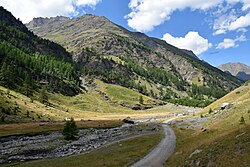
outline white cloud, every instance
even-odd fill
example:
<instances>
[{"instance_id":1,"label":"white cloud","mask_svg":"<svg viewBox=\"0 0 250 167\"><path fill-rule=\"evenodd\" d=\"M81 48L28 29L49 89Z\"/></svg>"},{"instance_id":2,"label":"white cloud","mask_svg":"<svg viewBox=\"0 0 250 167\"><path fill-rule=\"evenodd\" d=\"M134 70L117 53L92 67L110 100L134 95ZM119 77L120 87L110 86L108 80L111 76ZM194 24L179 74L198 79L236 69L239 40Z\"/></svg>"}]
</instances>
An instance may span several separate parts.
<instances>
[{"instance_id":1,"label":"white cloud","mask_svg":"<svg viewBox=\"0 0 250 167\"><path fill-rule=\"evenodd\" d=\"M227 38L222 41L224 42L219 43L216 48L217 49L226 49L234 47L238 47L239 45L235 42L240 42L247 41L247 40L246 36L242 35L240 36L235 39L231 39Z\"/></svg>"},{"instance_id":2,"label":"white cloud","mask_svg":"<svg viewBox=\"0 0 250 167\"><path fill-rule=\"evenodd\" d=\"M242 9L244 11L250 8L250 1L248 0L227 0L228 3L239 3L239 2L243 4Z\"/></svg>"},{"instance_id":3,"label":"white cloud","mask_svg":"<svg viewBox=\"0 0 250 167\"><path fill-rule=\"evenodd\" d=\"M250 9L250 0L211 0L207 1L199 0L143 0L130 0L129 7L132 11L126 16L128 24L130 27L138 31L145 32L153 30L157 26L161 24L170 19L173 12L177 10L182 10L188 8L192 10L196 10L207 11L211 9L217 9L217 15L215 19L213 28L215 31L213 35L223 34L231 30L230 26L236 27L234 30L237 30L238 27L230 24L237 20L238 16L239 16L246 12ZM247 21L250 20L247 14L246 16L239 17L240 20L235 23L235 25L240 22L243 26L239 26L239 28L243 28L249 25ZM233 7L239 3L242 5L241 13L236 13Z\"/></svg>"},{"instance_id":4,"label":"white cloud","mask_svg":"<svg viewBox=\"0 0 250 167\"><path fill-rule=\"evenodd\" d=\"M164 21L169 20L172 13L176 10L182 10L186 8L190 8L193 10L199 9L202 10L206 10L219 4L223 0L210 0L208 1L196 0L154 0L131 0L129 4L129 7L132 11L126 17L128 20L128 25L138 31L142 31L144 32L153 30L154 27L159 25L163 23Z\"/></svg>"},{"instance_id":5,"label":"white cloud","mask_svg":"<svg viewBox=\"0 0 250 167\"><path fill-rule=\"evenodd\" d=\"M216 30L213 34L214 35L218 35L227 33L226 32L226 30L222 29L218 29L220 30Z\"/></svg>"},{"instance_id":6,"label":"white cloud","mask_svg":"<svg viewBox=\"0 0 250 167\"><path fill-rule=\"evenodd\" d=\"M223 42L219 43L217 47L215 48L218 49L227 49L233 47L237 47L235 40L231 39L224 39Z\"/></svg>"},{"instance_id":7,"label":"white cloud","mask_svg":"<svg viewBox=\"0 0 250 167\"><path fill-rule=\"evenodd\" d=\"M100 0L76 0L76 5L81 6L95 6L102 1Z\"/></svg>"},{"instance_id":8,"label":"white cloud","mask_svg":"<svg viewBox=\"0 0 250 167\"><path fill-rule=\"evenodd\" d=\"M212 45L209 41L201 36L200 36L198 32L191 32L193 31L186 33L185 37L174 37L171 35L167 33L164 35L162 39L166 41L168 43L182 49L186 49L191 50L197 55L198 55L208 50Z\"/></svg>"},{"instance_id":9,"label":"white cloud","mask_svg":"<svg viewBox=\"0 0 250 167\"><path fill-rule=\"evenodd\" d=\"M213 28L215 32L212 34L215 35L224 34L230 31L246 32L247 30L246 28L250 26L250 14L248 9L250 9L250 0L226 0L227 3L221 4L217 6L216 11L212 13L212 17L216 18L215 19L213 23ZM242 7L241 10L234 6L241 2Z\"/></svg>"},{"instance_id":10,"label":"white cloud","mask_svg":"<svg viewBox=\"0 0 250 167\"><path fill-rule=\"evenodd\" d=\"M214 22L213 29L216 31L212 34L215 35L224 34L229 31L235 31L242 32L246 32L248 27L250 26L250 12L247 14L243 16L237 17L234 11L230 12L232 13L227 14L223 14L217 18Z\"/></svg>"},{"instance_id":11,"label":"white cloud","mask_svg":"<svg viewBox=\"0 0 250 167\"><path fill-rule=\"evenodd\" d=\"M30 21L35 17L51 17L60 15L67 16L77 15L79 11L78 11L77 7L84 7L86 6L93 7L102 0L0 0L0 6L2 6L11 12L12 12L15 17L19 18L25 23L29 22Z\"/></svg>"},{"instance_id":12,"label":"white cloud","mask_svg":"<svg viewBox=\"0 0 250 167\"><path fill-rule=\"evenodd\" d=\"M233 9L230 13L224 14L221 13L220 16L218 16L217 20L216 18L213 24L213 29L216 31L212 34L214 35L225 34L228 30L229 25L230 27L231 22L235 21L237 18L236 14L235 13ZM219 11L221 11L220 8Z\"/></svg>"},{"instance_id":13,"label":"white cloud","mask_svg":"<svg viewBox=\"0 0 250 167\"><path fill-rule=\"evenodd\" d=\"M248 15L242 16L240 17L233 22L229 25L228 29L232 31L232 30L236 30L241 28L245 28L249 26L250 26L250 13L246 14Z\"/></svg>"}]
</instances>

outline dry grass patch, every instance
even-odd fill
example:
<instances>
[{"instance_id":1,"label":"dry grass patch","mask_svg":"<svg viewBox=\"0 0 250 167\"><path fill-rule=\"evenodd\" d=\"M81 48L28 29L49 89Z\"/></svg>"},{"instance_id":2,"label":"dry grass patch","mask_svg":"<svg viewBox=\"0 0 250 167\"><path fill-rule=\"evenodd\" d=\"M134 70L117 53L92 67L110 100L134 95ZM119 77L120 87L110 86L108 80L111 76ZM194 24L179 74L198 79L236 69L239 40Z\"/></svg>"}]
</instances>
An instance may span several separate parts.
<instances>
[{"instance_id":1,"label":"dry grass patch","mask_svg":"<svg viewBox=\"0 0 250 167\"><path fill-rule=\"evenodd\" d=\"M208 164L212 166L218 166L216 165L228 167L239 166L245 166L250 164L250 157L248 156L250 151L250 125L245 125L238 129L233 129L230 131L223 132L219 132L215 130L206 132L199 132L191 130L183 130L176 128L174 129L177 139L177 144L176 149L172 156L168 160L164 166L196 166L198 163L198 166L207 166ZM192 156L190 155L196 150L201 150L201 152L196 154Z\"/></svg>"}]
</instances>

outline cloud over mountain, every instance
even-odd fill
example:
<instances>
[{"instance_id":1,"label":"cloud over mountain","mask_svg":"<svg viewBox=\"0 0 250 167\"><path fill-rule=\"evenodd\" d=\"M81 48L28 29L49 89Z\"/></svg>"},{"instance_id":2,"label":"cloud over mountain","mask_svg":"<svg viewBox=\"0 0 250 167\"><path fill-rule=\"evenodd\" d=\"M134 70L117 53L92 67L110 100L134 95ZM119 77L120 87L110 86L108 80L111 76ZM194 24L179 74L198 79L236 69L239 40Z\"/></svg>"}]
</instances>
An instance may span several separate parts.
<instances>
[{"instance_id":1,"label":"cloud over mountain","mask_svg":"<svg viewBox=\"0 0 250 167\"><path fill-rule=\"evenodd\" d=\"M2 6L13 13L16 17L21 19L24 23L26 23L30 21L35 17L51 17L60 15L65 16L73 16L78 14L83 7L92 7L92 8L102 1L100 0L47 0L49 1L41 0L0 0L0 5Z\"/></svg>"},{"instance_id":2,"label":"cloud over mountain","mask_svg":"<svg viewBox=\"0 0 250 167\"><path fill-rule=\"evenodd\" d=\"M158 26L162 24L166 21L171 19L171 16L174 11L181 10L188 8L192 10L198 10L202 11L206 13L209 9L213 10L217 9L219 11L218 14L214 19L214 23L213 29L215 30L214 35L223 34L229 31L236 30L247 27L250 25L249 19L250 13L245 14L250 8L250 0L211 0L207 1L195 0L153 0L155 1L147 0L130 0L129 7L131 11L126 17L129 26L134 29L141 32L145 32L152 31L154 27ZM240 14L236 15L232 9L232 7L238 3L242 6ZM226 13L220 13L224 11Z\"/></svg>"},{"instance_id":3,"label":"cloud over mountain","mask_svg":"<svg viewBox=\"0 0 250 167\"><path fill-rule=\"evenodd\" d=\"M201 36L200 36L198 32L189 32L184 36L186 37L174 37L171 35L167 33L164 35L162 39L166 41L168 43L182 49L192 50L196 55L198 55L208 50L212 45L209 41Z\"/></svg>"}]
</instances>

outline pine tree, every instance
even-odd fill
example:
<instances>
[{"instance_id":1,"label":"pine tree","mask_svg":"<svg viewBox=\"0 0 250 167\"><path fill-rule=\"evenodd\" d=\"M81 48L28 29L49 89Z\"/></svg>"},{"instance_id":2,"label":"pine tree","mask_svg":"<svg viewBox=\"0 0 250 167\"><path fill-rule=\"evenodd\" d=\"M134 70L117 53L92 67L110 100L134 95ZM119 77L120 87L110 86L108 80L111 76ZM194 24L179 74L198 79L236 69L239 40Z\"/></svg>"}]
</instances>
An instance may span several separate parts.
<instances>
[{"instance_id":1,"label":"pine tree","mask_svg":"<svg viewBox=\"0 0 250 167\"><path fill-rule=\"evenodd\" d=\"M11 71L11 68L8 64L4 62L2 65L1 69L0 70L0 85L10 88L12 85L13 87L12 83L12 79L13 79Z\"/></svg>"},{"instance_id":2,"label":"pine tree","mask_svg":"<svg viewBox=\"0 0 250 167\"><path fill-rule=\"evenodd\" d=\"M48 102L48 97L45 87L43 87L40 93L40 102L44 104L47 104Z\"/></svg>"},{"instance_id":3,"label":"pine tree","mask_svg":"<svg viewBox=\"0 0 250 167\"><path fill-rule=\"evenodd\" d=\"M140 96L139 99L139 103L142 104L144 103L144 100L142 96Z\"/></svg>"},{"instance_id":4,"label":"pine tree","mask_svg":"<svg viewBox=\"0 0 250 167\"><path fill-rule=\"evenodd\" d=\"M32 89L33 85L32 87L32 82L28 73L25 73L25 78L23 86L24 86L24 94L27 96L32 96L33 92Z\"/></svg>"},{"instance_id":5,"label":"pine tree","mask_svg":"<svg viewBox=\"0 0 250 167\"><path fill-rule=\"evenodd\" d=\"M73 140L77 139L78 129L77 131L77 126L73 118L71 118L70 121L66 121L63 131L63 133L65 140Z\"/></svg>"}]
</instances>

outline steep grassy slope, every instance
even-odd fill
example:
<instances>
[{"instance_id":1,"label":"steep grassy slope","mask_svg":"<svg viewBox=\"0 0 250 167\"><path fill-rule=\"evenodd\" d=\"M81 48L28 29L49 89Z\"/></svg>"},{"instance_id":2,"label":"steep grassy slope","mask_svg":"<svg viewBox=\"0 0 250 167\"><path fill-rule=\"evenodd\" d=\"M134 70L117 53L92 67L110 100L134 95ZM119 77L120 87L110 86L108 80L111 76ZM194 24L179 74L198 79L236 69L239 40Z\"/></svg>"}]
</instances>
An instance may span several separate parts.
<instances>
[{"instance_id":1,"label":"steep grassy slope","mask_svg":"<svg viewBox=\"0 0 250 167\"><path fill-rule=\"evenodd\" d=\"M237 108L242 105L246 105L246 109L249 108L248 103L249 105L250 95L250 86L249 82L247 82L240 87L234 90L228 94L223 97L224 98L219 99L210 105L206 107L203 111L204 112L208 112L210 108L213 110L219 110L222 104L225 103L230 103L234 106L230 107L230 109L235 108Z\"/></svg>"},{"instance_id":2,"label":"steep grassy slope","mask_svg":"<svg viewBox=\"0 0 250 167\"><path fill-rule=\"evenodd\" d=\"M249 166L250 162L249 154L250 150L250 102L250 84L247 83L229 94L213 103L202 111L203 115L209 120L203 125L203 130L189 130L174 128L177 136L177 147L176 151L167 162L165 166L225 166L229 167L234 166ZM233 105L223 110L219 109L222 103L232 103ZM210 107L214 111L209 113L208 112ZM244 121L241 121L243 117Z\"/></svg>"},{"instance_id":3,"label":"steep grassy slope","mask_svg":"<svg viewBox=\"0 0 250 167\"><path fill-rule=\"evenodd\" d=\"M223 96L225 92L233 89L242 83L236 78L219 70L200 60L189 51L181 50L161 40L149 37L141 33L133 33L111 22L106 17L99 17L91 15L85 15L81 17L72 19L63 17L47 18L37 18L30 22L27 27L39 36L55 41L65 47L68 51L72 53L74 61L84 65L83 73L100 77L105 82L117 84L130 88L135 89L144 94L164 100L185 97L189 97L201 100L219 98L214 95ZM197 85L200 91L193 91L192 84ZM185 91L188 93L183 93Z\"/></svg>"}]
</instances>

